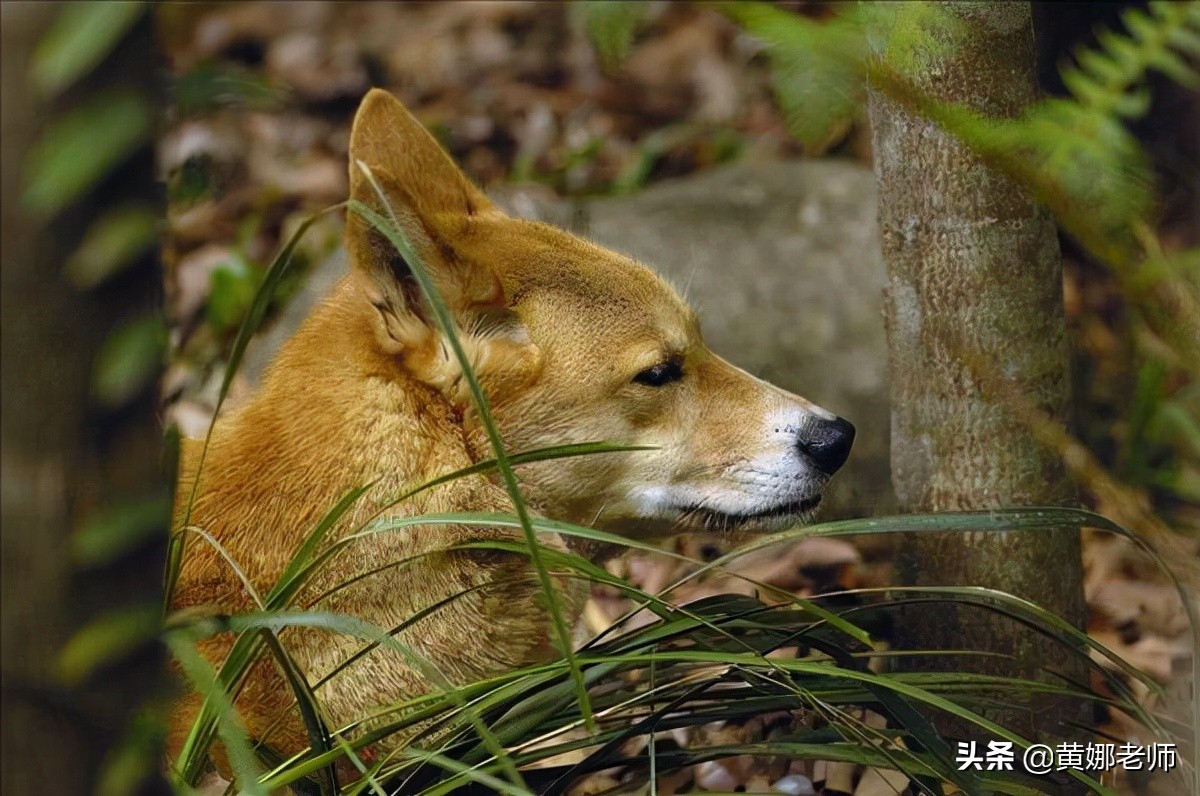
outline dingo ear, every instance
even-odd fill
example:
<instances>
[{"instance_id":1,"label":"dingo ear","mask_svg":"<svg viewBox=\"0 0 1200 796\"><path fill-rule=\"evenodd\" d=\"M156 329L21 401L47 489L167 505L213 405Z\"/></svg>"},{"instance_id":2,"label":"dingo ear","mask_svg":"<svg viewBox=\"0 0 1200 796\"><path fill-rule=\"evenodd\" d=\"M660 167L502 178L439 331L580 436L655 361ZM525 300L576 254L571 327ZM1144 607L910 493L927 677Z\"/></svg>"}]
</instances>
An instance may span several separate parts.
<instances>
[{"instance_id":1,"label":"dingo ear","mask_svg":"<svg viewBox=\"0 0 1200 796\"><path fill-rule=\"evenodd\" d=\"M453 240L466 231L474 214L492 210L492 204L455 165L448 154L393 95L374 88L365 97L354 119L349 149L351 198L366 204L386 219L394 218L428 269L444 301L456 313L504 306L502 291L496 275L480 265L460 262L454 253ZM368 297L379 312L381 342L392 351L418 348L429 341L434 327L409 267L388 240L358 214L347 212L346 243L352 267ZM360 164L365 165L383 193L382 199Z\"/></svg>"}]
</instances>

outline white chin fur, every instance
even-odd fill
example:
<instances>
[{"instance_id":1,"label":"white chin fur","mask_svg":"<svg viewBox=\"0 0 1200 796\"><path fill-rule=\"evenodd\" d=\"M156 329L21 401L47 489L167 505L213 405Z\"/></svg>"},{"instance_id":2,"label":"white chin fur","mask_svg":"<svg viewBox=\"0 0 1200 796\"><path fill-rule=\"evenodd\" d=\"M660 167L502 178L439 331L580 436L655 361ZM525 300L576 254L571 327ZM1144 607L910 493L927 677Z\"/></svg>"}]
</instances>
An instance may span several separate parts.
<instances>
[{"instance_id":1,"label":"white chin fur","mask_svg":"<svg viewBox=\"0 0 1200 796\"><path fill-rule=\"evenodd\" d=\"M666 522L681 529L688 528L766 530L784 529L811 519L829 478L811 468L790 443L736 463L698 483L645 484L634 487L627 494L621 514L649 523Z\"/></svg>"},{"instance_id":2,"label":"white chin fur","mask_svg":"<svg viewBox=\"0 0 1200 796\"><path fill-rule=\"evenodd\" d=\"M787 490L774 489L760 491L708 490L684 486L662 487L645 487L637 490L629 497L636 516L647 520L684 521L687 525L689 519L700 525L724 525L769 530L779 530L810 520L823 493L822 484L804 481Z\"/></svg>"}]
</instances>

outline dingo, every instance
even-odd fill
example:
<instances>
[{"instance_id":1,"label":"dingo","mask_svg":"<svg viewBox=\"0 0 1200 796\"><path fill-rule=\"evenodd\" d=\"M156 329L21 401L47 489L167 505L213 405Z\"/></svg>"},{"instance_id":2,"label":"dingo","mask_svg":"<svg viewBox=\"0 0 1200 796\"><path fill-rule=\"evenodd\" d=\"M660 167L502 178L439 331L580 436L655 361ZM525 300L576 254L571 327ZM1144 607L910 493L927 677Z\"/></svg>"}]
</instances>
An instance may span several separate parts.
<instances>
[{"instance_id":1,"label":"dingo","mask_svg":"<svg viewBox=\"0 0 1200 796\"><path fill-rule=\"evenodd\" d=\"M351 196L386 214L357 161L368 166L448 304L511 453L571 442L605 441L653 447L649 450L590 455L523 465L517 471L529 503L541 514L643 539L706 529L774 530L810 518L830 477L846 460L855 435L851 423L722 361L704 346L695 314L669 285L644 266L548 225L508 217L494 207L400 103L385 91L372 90L357 111L350 142ZM215 538L261 595L268 593L315 524L353 487L374 483L329 537L335 540L407 489L491 456L457 361L441 337L402 257L357 214L349 215L345 240L353 271L280 350L255 397L217 422L197 484L198 441L187 444L178 492L177 523L196 484L188 522ZM519 530L431 525L365 536L331 561L301 594L301 606L356 576L372 573L324 596L314 609L351 614L388 629L442 601L446 602L396 635L454 683L476 679L554 656L553 631L527 556L484 550L444 550L466 540L523 538ZM378 706L431 688L397 651L377 648L334 676L317 691L328 720L339 727ZM309 745L285 678L266 657L252 671L236 703L252 737L286 757ZM240 577L213 545L192 534L186 547L173 605L231 613L255 608ZM453 511L512 511L507 492L497 481L481 475L449 482L386 510L384 516ZM362 641L318 630L288 630L281 640L310 682L316 682L362 647ZM182 700L173 717L167 752L175 758L200 702L195 694ZM227 633L201 643L206 658L219 664L234 639ZM221 749L213 747L219 769L228 771ZM405 566L385 565L425 553ZM577 588L567 602L579 609Z\"/></svg>"}]
</instances>

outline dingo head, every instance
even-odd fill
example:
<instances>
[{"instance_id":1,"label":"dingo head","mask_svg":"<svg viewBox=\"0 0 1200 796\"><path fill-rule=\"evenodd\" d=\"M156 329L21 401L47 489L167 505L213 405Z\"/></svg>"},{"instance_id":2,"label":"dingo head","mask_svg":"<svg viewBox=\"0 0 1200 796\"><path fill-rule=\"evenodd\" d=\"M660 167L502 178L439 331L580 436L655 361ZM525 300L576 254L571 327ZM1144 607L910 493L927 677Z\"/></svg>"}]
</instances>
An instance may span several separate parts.
<instances>
[{"instance_id":1,"label":"dingo head","mask_svg":"<svg viewBox=\"0 0 1200 796\"><path fill-rule=\"evenodd\" d=\"M827 411L737 369L705 348L696 315L668 284L644 266L552 227L505 216L463 175L434 140L393 96L375 89L366 96L354 122L350 148L352 197L395 219L421 257L455 319L460 336L489 399L510 453L569 442L603 441L652 446L651 450L589 455L522 466L518 472L529 498L546 514L639 537L705 529L771 530L811 516L829 479L846 459L854 439L854 426ZM391 245L353 212L347 225L347 246L363 298L373 304L376 339L401 373L433 387L464 414L464 441L479 455L489 455L454 355L441 336L407 266Z\"/></svg>"}]
</instances>

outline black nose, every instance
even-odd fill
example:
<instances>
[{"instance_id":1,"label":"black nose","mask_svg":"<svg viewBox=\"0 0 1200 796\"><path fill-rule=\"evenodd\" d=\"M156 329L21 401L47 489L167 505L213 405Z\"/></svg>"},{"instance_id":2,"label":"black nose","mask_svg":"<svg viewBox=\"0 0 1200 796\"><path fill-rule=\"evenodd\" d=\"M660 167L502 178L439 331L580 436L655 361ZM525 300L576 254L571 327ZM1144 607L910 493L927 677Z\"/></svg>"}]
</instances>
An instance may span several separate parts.
<instances>
[{"instance_id":1,"label":"black nose","mask_svg":"<svg viewBox=\"0 0 1200 796\"><path fill-rule=\"evenodd\" d=\"M799 446L802 452L825 474L832 475L844 464L852 448L855 436L855 428L851 423L841 418L831 420L815 419L802 431Z\"/></svg>"}]
</instances>

